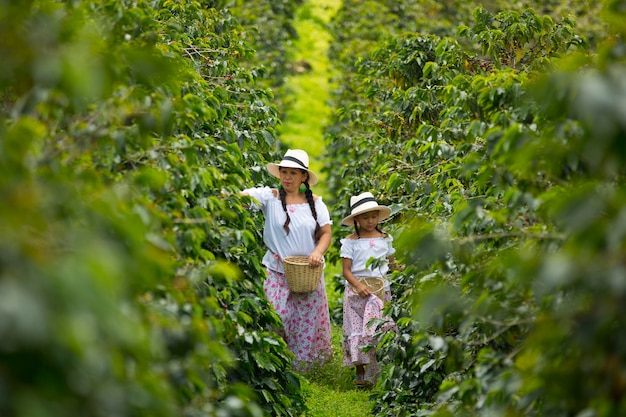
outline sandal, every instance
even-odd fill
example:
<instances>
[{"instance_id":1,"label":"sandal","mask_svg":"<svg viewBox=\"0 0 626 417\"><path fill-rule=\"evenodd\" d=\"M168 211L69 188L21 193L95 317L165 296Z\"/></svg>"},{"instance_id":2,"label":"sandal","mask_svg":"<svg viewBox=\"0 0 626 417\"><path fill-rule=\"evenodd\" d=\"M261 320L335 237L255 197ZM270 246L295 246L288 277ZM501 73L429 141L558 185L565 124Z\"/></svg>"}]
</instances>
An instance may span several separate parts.
<instances>
[{"instance_id":1,"label":"sandal","mask_svg":"<svg viewBox=\"0 0 626 417\"><path fill-rule=\"evenodd\" d=\"M357 373L355 383L358 388L370 388L372 387L372 383L364 379L364 375L358 375Z\"/></svg>"}]
</instances>

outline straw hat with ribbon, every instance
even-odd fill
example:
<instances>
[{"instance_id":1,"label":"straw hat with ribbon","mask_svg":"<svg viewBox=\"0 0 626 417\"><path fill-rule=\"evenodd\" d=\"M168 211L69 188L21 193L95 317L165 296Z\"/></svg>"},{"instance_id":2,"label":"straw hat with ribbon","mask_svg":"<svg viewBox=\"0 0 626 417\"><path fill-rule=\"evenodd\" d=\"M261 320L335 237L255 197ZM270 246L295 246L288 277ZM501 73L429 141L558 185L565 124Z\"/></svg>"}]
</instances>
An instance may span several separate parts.
<instances>
[{"instance_id":1,"label":"straw hat with ribbon","mask_svg":"<svg viewBox=\"0 0 626 417\"><path fill-rule=\"evenodd\" d=\"M267 168L270 174L280 179L280 175L279 171L280 167L286 167L307 170L309 177L308 181L310 185L315 185L318 181L317 175L309 169L309 159L308 155L305 151L297 149L289 149L285 154L279 163L271 163L267 164Z\"/></svg>"},{"instance_id":2,"label":"straw hat with ribbon","mask_svg":"<svg viewBox=\"0 0 626 417\"><path fill-rule=\"evenodd\" d=\"M374 211L379 211L379 221L386 219L391 214L391 210L388 206L379 205L376 200L370 192L366 192L359 195L350 197L350 206L351 214L342 220L342 225L351 226L354 224L354 218L361 214Z\"/></svg>"}]
</instances>

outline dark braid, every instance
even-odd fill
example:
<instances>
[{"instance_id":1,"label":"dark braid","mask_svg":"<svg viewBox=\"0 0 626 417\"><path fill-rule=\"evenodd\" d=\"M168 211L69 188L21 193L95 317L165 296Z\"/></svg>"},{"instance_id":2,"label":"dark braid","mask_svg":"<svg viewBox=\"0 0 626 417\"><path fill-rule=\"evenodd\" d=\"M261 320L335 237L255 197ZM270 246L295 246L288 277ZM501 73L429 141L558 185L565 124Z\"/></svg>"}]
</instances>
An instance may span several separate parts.
<instances>
[{"instance_id":1,"label":"dark braid","mask_svg":"<svg viewBox=\"0 0 626 417\"><path fill-rule=\"evenodd\" d=\"M291 220L289 215L288 212L286 204L286 194L285 190L281 187L280 186L279 191L280 198L282 205L283 209L286 215L286 220L283 226L283 227L287 234L288 235L290 231L289 226Z\"/></svg>"},{"instance_id":2,"label":"dark braid","mask_svg":"<svg viewBox=\"0 0 626 417\"><path fill-rule=\"evenodd\" d=\"M314 236L316 243L319 239L320 227L317 221L317 215L314 202L313 195L308 182L308 178L304 183L306 187L305 194L307 200L312 211L314 219L316 220L316 227ZM286 192L281 186L279 189L279 194L282 206L284 211L286 215L286 220L283 226L283 228L288 235L290 231L289 226L291 220L288 211L286 203ZM302 170L303 173L307 171Z\"/></svg>"},{"instance_id":3,"label":"dark braid","mask_svg":"<svg viewBox=\"0 0 626 417\"><path fill-rule=\"evenodd\" d=\"M313 194L310 188L308 177L304 184L306 188L305 193L306 198L308 202L312 212L312 214L316 222L315 232L314 233L314 239L316 243L319 240L321 231L321 229L317 220L318 219Z\"/></svg>"}]
</instances>

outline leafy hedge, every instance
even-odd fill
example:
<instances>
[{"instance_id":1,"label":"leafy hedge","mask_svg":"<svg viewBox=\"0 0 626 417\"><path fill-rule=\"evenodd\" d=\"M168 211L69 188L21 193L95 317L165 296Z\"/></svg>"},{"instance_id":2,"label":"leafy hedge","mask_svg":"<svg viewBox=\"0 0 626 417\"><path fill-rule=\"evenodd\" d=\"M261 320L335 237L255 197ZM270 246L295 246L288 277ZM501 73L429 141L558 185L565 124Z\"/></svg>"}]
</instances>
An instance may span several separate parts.
<instances>
[{"instance_id":1,"label":"leafy hedge","mask_svg":"<svg viewBox=\"0 0 626 417\"><path fill-rule=\"evenodd\" d=\"M567 3L577 18L558 14L565 4L528 4L517 10L497 1L479 8L469 2L455 9L427 1L373 2L346 1L334 24L336 66L342 69L335 98L335 118L327 128L330 186L339 213L352 193L371 189L381 201L395 206L395 219L384 227L398 237L399 256L409 267L394 277L395 304L390 309L401 327L398 336L386 335L378 354L386 365L383 379L373 397L375 414L383 416L535 415L568 416L624 414L624 346L622 338L624 286L623 159L624 117L621 104L624 87L623 1L606 2L602 14L592 2ZM609 36L602 35L609 23Z\"/></svg>"},{"instance_id":2,"label":"leafy hedge","mask_svg":"<svg viewBox=\"0 0 626 417\"><path fill-rule=\"evenodd\" d=\"M222 1L35 1L5 2L0 13L0 178L0 337L0 415L9 416L108 415L112 416L231 415L298 415L304 408L299 377L291 371L291 355L282 339L270 330L281 323L263 296L258 224L236 197L221 198L246 186L269 180L261 166L277 157L278 144L273 130L279 120L273 92L266 86L275 84L263 58L256 58L254 38L244 36L256 28L242 26ZM290 2L283 9L270 11L267 2L258 2L260 11L287 23L276 31L272 48L289 39Z\"/></svg>"}]
</instances>

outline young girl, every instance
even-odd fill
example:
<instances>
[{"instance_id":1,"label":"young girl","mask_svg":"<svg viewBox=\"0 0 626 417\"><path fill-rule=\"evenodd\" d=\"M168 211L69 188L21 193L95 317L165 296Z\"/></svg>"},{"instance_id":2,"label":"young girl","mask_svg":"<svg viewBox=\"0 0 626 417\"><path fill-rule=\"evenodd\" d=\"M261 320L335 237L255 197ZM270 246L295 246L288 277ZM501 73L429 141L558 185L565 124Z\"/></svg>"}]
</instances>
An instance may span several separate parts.
<instances>
[{"instance_id":1,"label":"young girl","mask_svg":"<svg viewBox=\"0 0 626 417\"><path fill-rule=\"evenodd\" d=\"M354 366L356 373L356 384L360 387L368 387L374 385L380 374L380 368L375 356L375 348L364 351L363 347L375 345L373 335L376 326L368 325L371 319L382 319L383 301L372 292L362 279L369 277L384 279L384 297L386 302L391 300L389 285L385 278L390 264L394 264L393 256L395 251L392 245L392 237L379 229L379 223L390 215L391 211L389 207L379 205L371 193L367 192L350 198L350 215L343 219L342 224L348 226L354 226L356 232L341 240L341 254L345 287L343 309L343 329L344 333L343 348L344 366ZM396 325L389 318L385 318L385 327L392 328ZM368 267L368 260L371 258L379 259Z\"/></svg>"}]
</instances>

